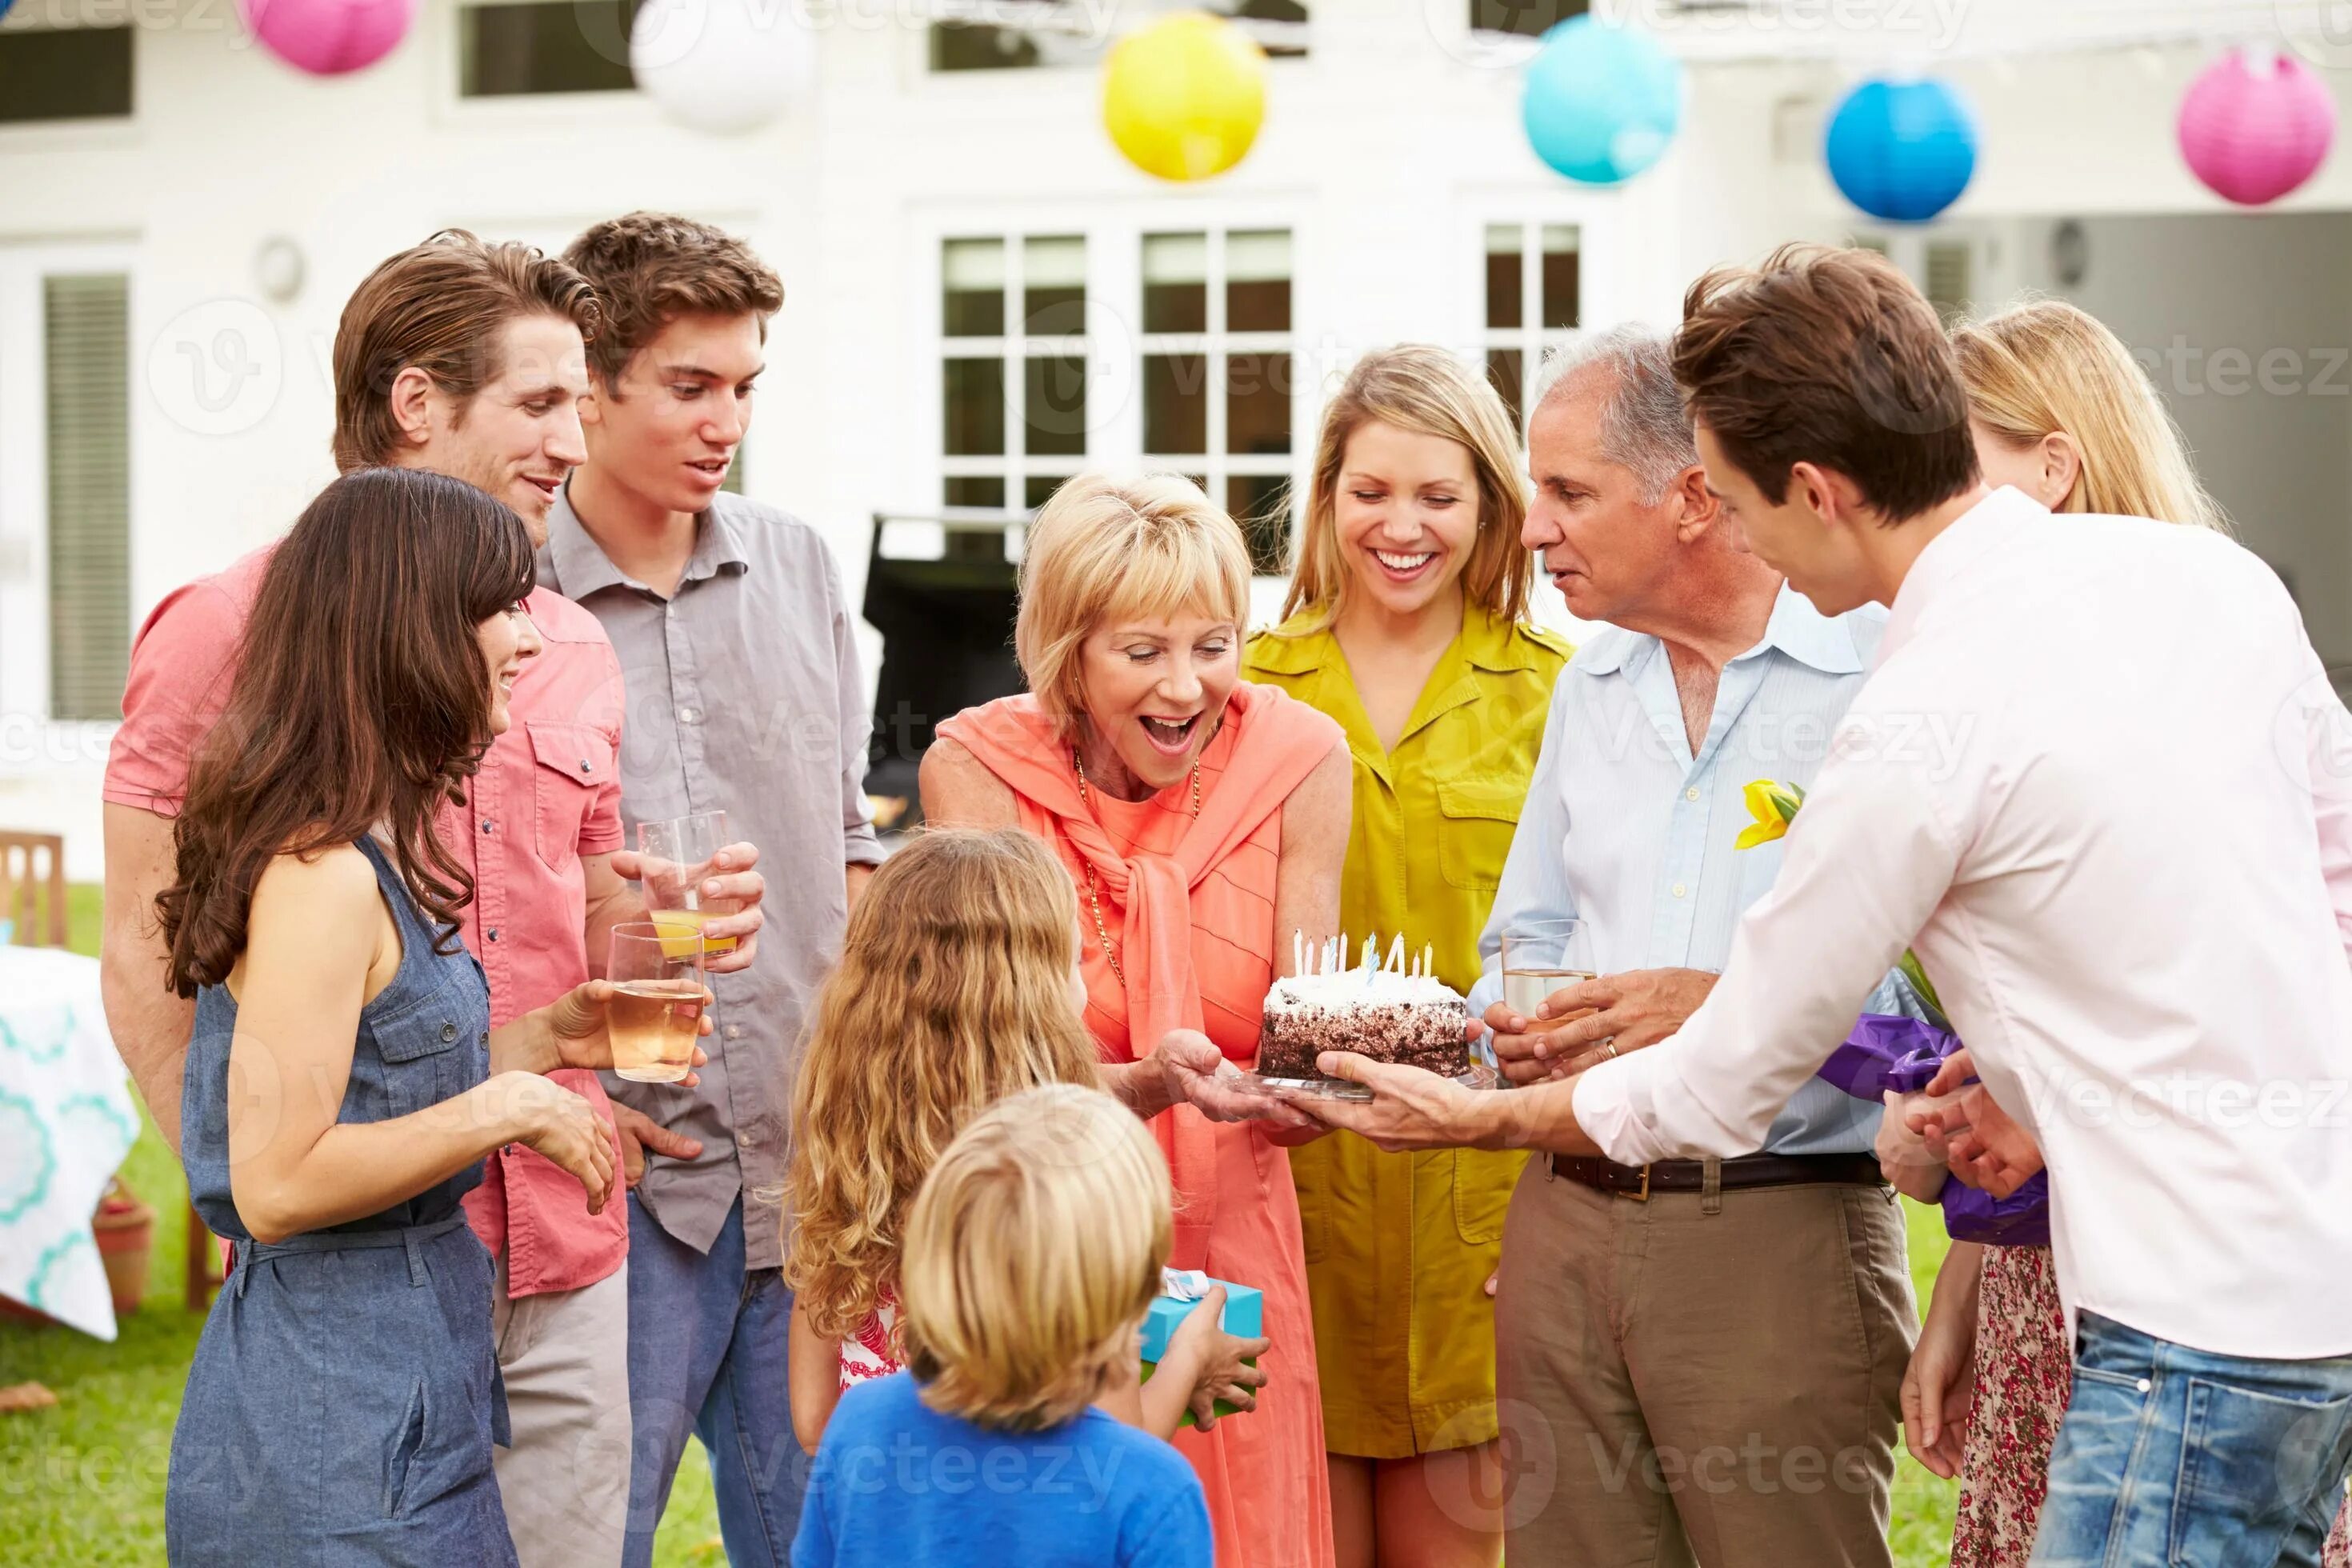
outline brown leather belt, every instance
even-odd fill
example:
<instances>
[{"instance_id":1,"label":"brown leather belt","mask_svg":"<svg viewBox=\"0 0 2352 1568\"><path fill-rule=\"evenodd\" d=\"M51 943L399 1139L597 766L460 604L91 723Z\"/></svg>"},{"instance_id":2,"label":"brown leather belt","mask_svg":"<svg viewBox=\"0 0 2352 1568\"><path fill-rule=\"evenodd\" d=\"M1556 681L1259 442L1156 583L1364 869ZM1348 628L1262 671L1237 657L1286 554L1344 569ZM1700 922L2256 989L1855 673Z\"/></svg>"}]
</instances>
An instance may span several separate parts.
<instances>
[{"instance_id":1,"label":"brown leather belt","mask_svg":"<svg viewBox=\"0 0 2352 1568\"><path fill-rule=\"evenodd\" d=\"M1720 1162L1719 1190L1817 1184L1885 1185L1877 1158L1867 1154L1780 1155L1759 1154ZM1623 1194L1643 1201L1659 1193L1700 1193L1706 1188L1706 1162L1690 1160L1661 1162L1643 1166L1622 1165L1602 1158L1549 1155L1552 1175L1564 1177L1601 1191Z\"/></svg>"}]
</instances>

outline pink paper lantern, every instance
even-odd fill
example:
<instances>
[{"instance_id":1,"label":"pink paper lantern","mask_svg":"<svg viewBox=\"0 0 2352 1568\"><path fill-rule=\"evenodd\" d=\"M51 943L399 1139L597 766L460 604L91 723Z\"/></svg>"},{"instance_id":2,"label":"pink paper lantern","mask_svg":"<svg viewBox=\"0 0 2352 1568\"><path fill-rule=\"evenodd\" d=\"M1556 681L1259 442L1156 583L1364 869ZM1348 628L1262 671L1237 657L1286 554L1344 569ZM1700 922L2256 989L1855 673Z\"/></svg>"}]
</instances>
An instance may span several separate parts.
<instances>
[{"instance_id":1,"label":"pink paper lantern","mask_svg":"<svg viewBox=\"0 0 2352 1568\"><path fill-rule=\"evenodd\" d=\"M2201 73L2182 100L2176 127L2184 161L2201 182L2231 202L2249 206L2268 204L2304 184L2326 160L2337 122L2335 99L2316 73L2297 59L2267 48L2231 50Z\"/></svg>"},{"instance_id":2,"label":"pink paper lantern","mask_svg":"<svg viewBox=\"0 0 2352 1568\"><path fill-rule=\"evenodd\" d=\"M377 61L401 42L415 20L418 0L241 0L247 26L266 47L290 64L315 75L336 75L360 69Z\"/></svg>"}]
</instances>

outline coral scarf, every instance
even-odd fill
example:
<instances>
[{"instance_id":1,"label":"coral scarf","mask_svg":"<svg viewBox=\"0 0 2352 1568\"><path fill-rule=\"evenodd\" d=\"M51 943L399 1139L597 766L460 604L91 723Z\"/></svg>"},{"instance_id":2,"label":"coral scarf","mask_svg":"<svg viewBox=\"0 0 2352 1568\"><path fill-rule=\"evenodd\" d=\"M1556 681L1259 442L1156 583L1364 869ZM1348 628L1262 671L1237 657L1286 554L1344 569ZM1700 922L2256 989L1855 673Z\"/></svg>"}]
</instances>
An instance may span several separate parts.
<instances>
[{"instance_id":1,"label":"coral scarf","mask_svg":"<svg viewBox=\"0 0 2352 1568\"><path fill-rule=\"evenodd\" d=\"M1344 737L1335 721L1276 689L1243 683L1234 688L1213 749L1230 740L1215 787L1203 787L1201 815L1187 825L1172 854L1122 857L1079 794L1072 752L1034 695L1015 696L971 710L940 724L936 732L962 745L1018 796L1022 826L1052 842L1059 837L1093 869L1104 899L1124 907L1121 956L1132 1058L1147 1055L1172 1028L1202 1028L1203 1014L1192 951L1192 889L1272 816ZM1179 1267L1198 1267L1216 1205L1215 1152L1211 1129L1192 1106L1179 1106L1155 1121L1155 1131L1169 1159L1179 1197L1174 1258Z\"/></svg>"}]
</instances>

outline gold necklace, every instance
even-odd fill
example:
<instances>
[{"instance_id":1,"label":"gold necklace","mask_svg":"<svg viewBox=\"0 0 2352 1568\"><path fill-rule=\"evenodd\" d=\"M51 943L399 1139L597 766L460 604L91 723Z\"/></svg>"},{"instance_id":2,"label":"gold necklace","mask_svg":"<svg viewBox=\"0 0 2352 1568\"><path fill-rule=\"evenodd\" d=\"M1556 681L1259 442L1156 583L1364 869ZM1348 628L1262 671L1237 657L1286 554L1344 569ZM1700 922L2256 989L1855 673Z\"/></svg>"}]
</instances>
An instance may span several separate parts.
<instances>
[{"instance_id":1,"label":"gold necklace","mask_svg":"<svg viewBox=\"0 0 2352 1568\"><path fill-rule=\"evenodd\" d=\"M1103 952L1122 989L1125 984L1123 968L1109 939L1100 908L1097 877L1090 860L1084 862L1088 903ZM1081 804L1092 810L1089 789L1079 745L1073 742L1073 757ZM1200 764L1197 761L1191 773L1191 810L1193 819L1198 820L1202 811Z\"/></svg>"}]
</instances>

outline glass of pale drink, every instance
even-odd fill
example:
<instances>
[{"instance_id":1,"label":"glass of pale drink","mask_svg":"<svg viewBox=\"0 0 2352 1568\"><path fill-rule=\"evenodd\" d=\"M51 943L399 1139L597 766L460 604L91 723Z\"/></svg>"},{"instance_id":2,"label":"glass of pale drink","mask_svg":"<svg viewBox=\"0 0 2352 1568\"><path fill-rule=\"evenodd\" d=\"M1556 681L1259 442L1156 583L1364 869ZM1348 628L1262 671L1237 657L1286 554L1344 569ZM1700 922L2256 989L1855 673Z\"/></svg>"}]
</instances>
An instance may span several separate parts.
<instances>
[{"instance_id":1,"label":"glass of pale drink","mask_svg":"<svg viewBox=\"0 0 2352 1568\"><path fill-rule=\"evenodd\" d=\"M704 952L699 931L646 921L617 923L612 930L607 976L616 988L605 1009L615 1075L630 1081L668 1083L682 1080L690 1070L707 994L704 983Z\"/></svg>"},{"instance_id":2,"label":"glass of pale drink","mask_svg":"<svg viewBox=\"0 0 2352 1568\"><path fill-rule=\"evenodd\" d=\"M699 932L707 920L740 911L740 900L708 900L700 894L701 884L712 875L714 857L729 843L725 812L713 810L666 821L641 823L637 829L641 872L650 920L672 932L677 952L685 952L684 936ZM702 952L713 955L734 952L738 939L729 936L703 941Z\"/></svg>"},{"instance_id":3,"label":"glass of pale drink","mask_svg":"<svg viewBox=\"0 0 2352 1568\"><path fill-rule=\"evenodd\" d=\"M1538 1021L1538 1009L1552 994L1596 976L1585 922L1573 919L1516 921L1507 928L1502 939L1504 1000L1510 1010L1528 1022L1531 1033L1541 1033L1592 1010L1583 1008L1570 1015Z\"/></svg>"}]
</instances>

